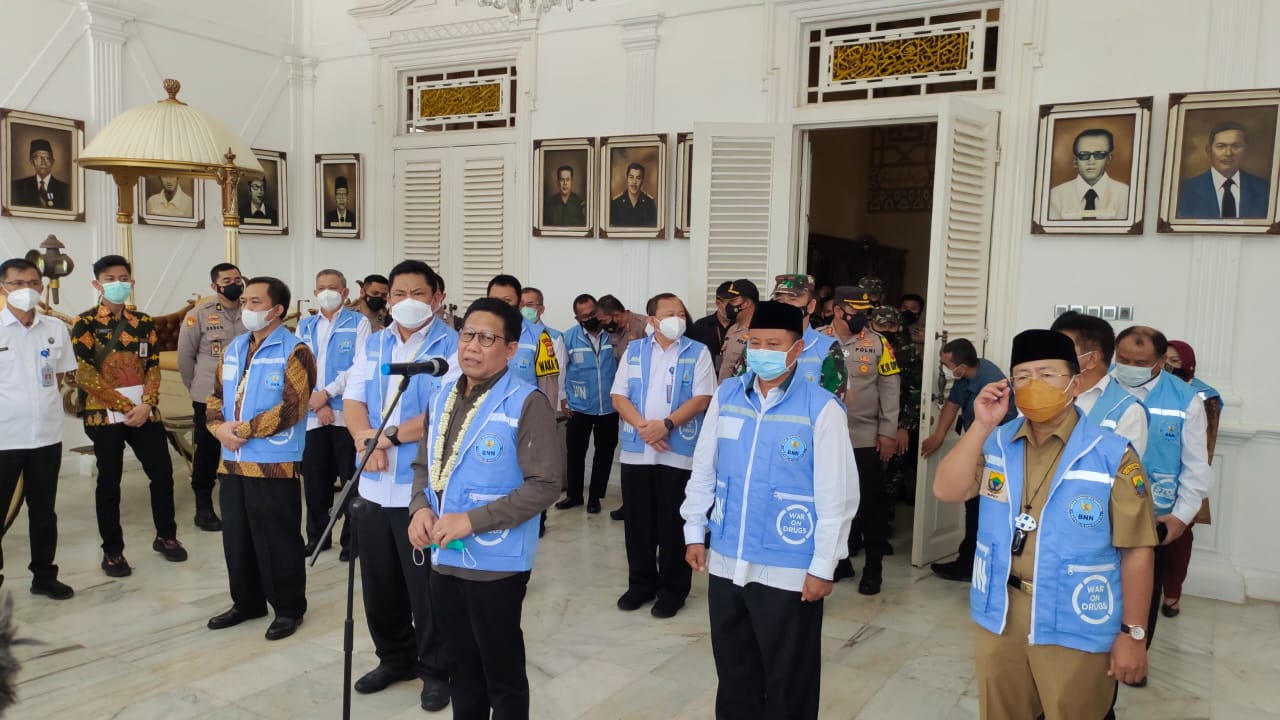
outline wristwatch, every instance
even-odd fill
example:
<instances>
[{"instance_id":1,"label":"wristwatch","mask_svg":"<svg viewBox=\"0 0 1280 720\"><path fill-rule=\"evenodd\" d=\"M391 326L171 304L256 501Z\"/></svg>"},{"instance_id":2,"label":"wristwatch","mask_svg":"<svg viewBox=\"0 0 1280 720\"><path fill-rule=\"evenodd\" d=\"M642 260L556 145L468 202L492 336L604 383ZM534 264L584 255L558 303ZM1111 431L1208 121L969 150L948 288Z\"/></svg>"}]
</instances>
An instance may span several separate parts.
<instances>
[{"instance_id":1,"label":"wristwatch","mask_svg":"<svg viewBox=\"0 0 1280 720\"><path fill-rule=\"evenodd\" d=\"M674 425L673 421L669 418L664 418L663 421L665 428L669 431L673 430Z\"/></svg>"},{"instance_id":2,"label":"wristwatch","mask_svg":"<svg viewBox=\"0 0 1280 720\"><path fill-rule=\"evenodd\" d=\"M1146 637L1146 629L1140 626L1130 626L1123 624L1121 626L1121 633L1126 634L1138 641L1143 641Z\"/></svg>"},{"instance_id":3,"label":"wristwatch","mask_svg":"<svg viewBox=\"0 0 1280 720\"><path fill-rule=\"evenodd\" d=\"M394 425L388 425L384 430L384 435L393 446L399 446L403 443L398 438L398 426Z\"/></svg>"}]
</instances>

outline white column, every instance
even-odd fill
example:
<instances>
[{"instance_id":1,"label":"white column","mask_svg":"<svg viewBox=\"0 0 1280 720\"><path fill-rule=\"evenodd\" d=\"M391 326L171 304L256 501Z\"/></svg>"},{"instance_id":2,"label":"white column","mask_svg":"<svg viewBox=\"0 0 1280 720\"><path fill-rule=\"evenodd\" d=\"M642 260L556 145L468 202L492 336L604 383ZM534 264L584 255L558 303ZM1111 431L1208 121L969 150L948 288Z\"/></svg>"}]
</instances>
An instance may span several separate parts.
<instances>
[{"instance_id":1,"label":"white column","mask_svg":"<svg viewBox=\"0 0 1280 720\"><path fill-rule=\"evenodd\" d=\"M299 252L292 271L292 283L295 288L308 287L306 281L310 273L318 269L315 262L316 229L312 209L315 190L313 161L315 132L314 105L317 60L311 57L289 57L284 59L289 68L290 135L291 141L287 165L289 196L289 232Z\"/></svg>"},{"instance_id":2,"label":"white column","mask_svg":"<svg viewBox=\"0 0 1280 720\"><path fill-rule=\"evenodd\" d=\"M626 72L627 90L625 98L625 129L636 134L655 131L656 52L659 43L658 28L664 18L661 14L619 20L622 31L622 45L626 53ZM651 244L660 240L623 239L616 241L623 244L621 254L623 266L628 271L624 273L620 295L630 310L643 312L643 304L651 296L649 282Z\"/></svg>"},{"instance_id":3,"label":"white column","mask_svg":"<svg viewBox=\"0 0 1280 720\"><path fill-rule=\"evenodd\" d=\"M85 1L79 4L84 15L90 53L90 118L86 133L86 142L123 111L123 78L121 58L126 36L124 26L134 18L130 15L96 2ZM117 194L116 183L108 176L99 172L87 172L85 201L87 217L93 228L93 259L119 251L116 226Z\"/></svg>"}]
</instances>

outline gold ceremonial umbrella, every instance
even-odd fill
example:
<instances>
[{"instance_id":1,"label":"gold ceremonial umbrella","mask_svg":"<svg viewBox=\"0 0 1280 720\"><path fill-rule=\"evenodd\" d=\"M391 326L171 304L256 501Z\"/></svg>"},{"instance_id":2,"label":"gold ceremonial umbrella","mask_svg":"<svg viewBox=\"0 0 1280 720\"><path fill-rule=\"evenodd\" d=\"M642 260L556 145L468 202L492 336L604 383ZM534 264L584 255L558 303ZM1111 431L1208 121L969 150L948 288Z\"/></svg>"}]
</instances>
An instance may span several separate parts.
<instances>
[{"instance_id":1,"label":"gold ceremonial umbrella","mask_svg":"<svg viewBox=\"0 0 1280 720\"><path fill-rule=\"evenodd\" d=\"M106 172L115 180L118 194L117 222L120 254L133 262L132 237L135 186L141 176L162 174L214 179L221 187L223 221L227 262L238 262L238 230L237 185L243 176L263 176L264 171L247 144L219 120L176 99L181 86L177 80L166 79L163 86L169 98L156 103L131 109L117 117L101 130L80 155L80 166Z\"/></svg>"}]
</instances>

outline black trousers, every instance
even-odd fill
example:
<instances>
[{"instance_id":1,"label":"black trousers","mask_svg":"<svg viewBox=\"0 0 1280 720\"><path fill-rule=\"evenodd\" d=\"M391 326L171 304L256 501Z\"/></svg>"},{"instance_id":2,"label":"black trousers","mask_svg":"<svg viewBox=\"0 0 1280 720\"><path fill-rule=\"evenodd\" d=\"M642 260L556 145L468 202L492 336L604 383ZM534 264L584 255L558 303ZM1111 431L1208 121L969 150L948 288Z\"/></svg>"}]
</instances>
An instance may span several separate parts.
<instances>
[{"instance_id":1,"label":"black trousers","mask_svg":"<svg viewBox=\"0 0 1280 720\"><path fill-rule=\"evenodd\" d=\"M685 543L683 535L683 520L679 513L690 471L659 465L622 464L621 479L625 519L624 532L626 551L629 566L628 589L656 596L658 600L670 603L683 603L690 591L692 571L685 559Z\"/></svg>"},{"instance_id":2,"label":"black trousers","mask_svg":"<svg viewBox=\"0 0 1280 720\"><path fill-rule=\"evenodd\" d=\"M333 502L335 481L345 484L353 475L355 467L355 451L349 429L336 425L327 425L307 431L302 466L304 496L306 508L306 542L319 544L330 539L321 537L328 523ZM344 520L340 535L340 543L343 548L347 548L350 532L348 524Z\"/></svg>"},{"instance_id":3,"label":"black trousers","mask_svg":"<svg viewBox=\"0 0 1280 720\"><path fill-rule=\"evenodd\" d=\"M212 495L221 455L221 443L208 431L206 422L207 404L193 401L193 441L194 447L191 474L191 485L194 492L197 510L206 508L213 509Z\"/></svg>"},{"instance_id":4,"label":"black trousers","mask_svg":"<svg viewBox=\"0 0 1280 720\"><path fill-rule=\"evenodd\" d=\"M93 443L98 474L95 491L96 513L103 552L108 555L117 555L123 552L124 542L120 519L121 483L124 447L127 443L141 463L149 482L151 512L157 536L164 538L174 538L176 534L173 473L166 433L161 422L150 421L139 427L130 427L122 423L84 428L86 433Z\"/></svg>"},{"instance_id":5,"label":"black trousers","mask_svg":"<svg viewBox=\"0 0 1280 720\"><path fill-rule=\"evenodd\" d=\"M614 452L618 444L619 432L619 417L617 413L602 415L593 415L575 412L566 422L567 465L567 499L583 501L585 461L590 439L594 433L595 449L591 467L589 498L599 500L605 496L612 465Z\"/></svg>"},{"instance_id":6,"label":"black trousers","mask_svg":"<svg viewBox=\"0 0 1280 720\"><path fill-rule=\"evenodd\" d=\"M429 554L423 566L415 565L407 531L409 520L408 508L382 507L365 499L367 509L355 518L363 600L367 622L380 664L400 669L414 669L420 678L447 678L445 649L437 627L432 618L429 582L434 581L429 565Z\"/></svg>"},{"instance_id":7,"label":"black trousers","mask_svg":"<svg viewBox=\"0 0 1280 720\"><path fill-rule=\"evenodd\" d=\"M859 475L860 495L859 509L849 536L849 546L851 558L859 537L861 536L867 571L881 572L884 546L888 543L888 516L891 508L884 486L881 461L875 447L854 448L855 461Z\"/></svg>"},{"instance_id":8,"label":"black trousers","mask_svg":"<svg viewBox=\"0 0 1280 720\"><path fill-rule=\"evenodd\" d=\"M781 590L754 582L740 588L728 579L712 575L708 581L708 599L713 653L718 679L715 717L725 720L739 720L745 718L786 718L790 720L817 719L819 706L823 601L801 602L801 593Z\"/></svg>"},{"instance_id":9,"label":"black trousers","mask_svg":"<svg viewBox=\"0 0 1280 720\"><path fill-rule=\"evenodd\" d=\"M258 478L226 474L219 474L222 490L220 495L223 527L222 536L231 595L234 605L248 613L262 612L268 602L278 617L301 618L307 609L305 594L306 576L300 527L302 519L300 484L297 478Z\"/></svg>"},{"instance_id":10,"label":"black trousers","mask_svg":"<svg viewBox=\"0 0 1280 720\"><path fill-rule=\"evenodd\" d=\"M976 549L976 538L978 526L979 510L980 505L978 496L965 501L965 533L958 550L957 561L968 567L972 567Z\"/></svg>"},{"instance_id":11,"label":"black trousers","mask_svg":"<svg viewBox=\"0 0 1280 720\"><path fill-rule=\"evenodd\" d=\"M525 720L529 717L530 695L525 663L526 655L521 623L522 606L531 572L525 572L494 581L466 580L432 571L430 582L431 605L446 648L454 720Z\"/></svg>"},{"instance_id":12,"label":"black trousers","mask_svg":"<svg viewBox=\"0 0 1280 720\"><path fill-rule=\"evenodd\" d=\"M30 556L29 568L35 581L55 580L59 569L54 563L58 538L57 519L55 509L58 479L62 456L62 443L56 443L42 447L0 451L0 507L5 513L0 531L0 541L16 519L25 498L28 509ZM0 571L4 568L3 553L0 549Z\"/></svg>"},{"instance_id":13,"label":"black trousers","mask_svg":"<svg viewBox=\"0 0 1280 720\"><path fill-rule=\"evenodd\" d=\"M1154 638L1157 621L1161 614L1160 610L1163 596L1163 582L1169 559L1169 547L1164 545L1157 545L1154 550L1154 570L1152 594L1146 628L1146 645L1149 650ZM1160 532L1162 538L1164 533Z\"/></svg>"}]
</instances>

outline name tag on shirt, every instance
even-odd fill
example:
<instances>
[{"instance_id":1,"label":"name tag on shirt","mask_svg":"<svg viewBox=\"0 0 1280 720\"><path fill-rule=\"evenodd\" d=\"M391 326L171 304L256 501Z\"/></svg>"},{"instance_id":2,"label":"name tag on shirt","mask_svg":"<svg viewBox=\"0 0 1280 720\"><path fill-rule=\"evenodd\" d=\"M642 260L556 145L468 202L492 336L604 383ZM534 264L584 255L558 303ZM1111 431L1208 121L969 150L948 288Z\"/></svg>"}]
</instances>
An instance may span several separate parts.
<instances>
[{"instance_id":1,"label":"name tag on shirt","mask_svg":"<svg viewBox=\"0 0 1280 720\"><path fill-rule=\"evenodd\" d=\"M744 418L720 416L717 420L717 437L722 439L733 440L739 439L744 423Z\"/></svg>"}]
</instances>

